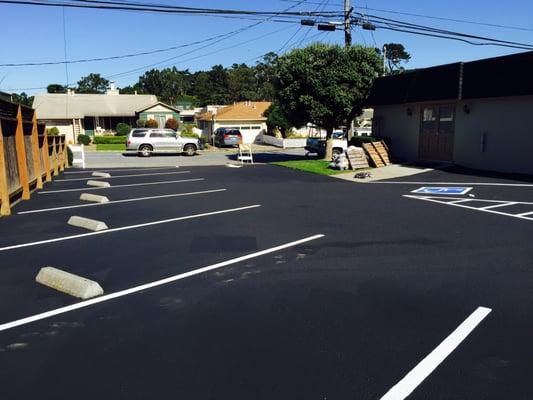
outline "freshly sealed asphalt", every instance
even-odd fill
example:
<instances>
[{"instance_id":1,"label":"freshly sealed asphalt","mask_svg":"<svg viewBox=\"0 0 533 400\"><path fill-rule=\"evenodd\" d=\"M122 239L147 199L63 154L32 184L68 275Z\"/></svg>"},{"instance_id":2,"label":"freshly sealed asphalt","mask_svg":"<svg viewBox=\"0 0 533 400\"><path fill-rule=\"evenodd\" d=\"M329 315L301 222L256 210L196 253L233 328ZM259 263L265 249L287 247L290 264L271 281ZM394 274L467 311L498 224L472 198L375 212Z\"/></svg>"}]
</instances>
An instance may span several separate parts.
<instances>
[{"instance_id":1,"label":"freshly sealed asphalt","mask_svg":"<svg viewBox=\"0 0 533 400\"><path fill-rule=\"evenodd\" d=\"M432 182L459 182L476 183L463 199L529 203L515 213L533 212L533 185L523 178L475 176L463 171L435 171L389 182L422 182L357 184L268 165L256 165L235 169L222 166L110 170L112 187L86 192L105 195L112 201L181 194L185 195L25 214L21 212L84 204L78 200L82 191L62 191L89 187L80 178L103 180L86 174L63 174L28 201L14 206L14 216L0 219L0 325L80 302L76 299L33 282L40 267L54 266L99 282L106 295L319 234L326 236L180 280L0 331L0 399L152 399L380 399L480 306L493 310L414 390L408 399L532 399L533 319L533 221L414 198L411 191ZM72 214L104 221L111 231L95 235L66 224ZM523 185L532 186L493 186L480 183ZM62 237L56 242L34 243Z\"/></svg>"}]
</instances>

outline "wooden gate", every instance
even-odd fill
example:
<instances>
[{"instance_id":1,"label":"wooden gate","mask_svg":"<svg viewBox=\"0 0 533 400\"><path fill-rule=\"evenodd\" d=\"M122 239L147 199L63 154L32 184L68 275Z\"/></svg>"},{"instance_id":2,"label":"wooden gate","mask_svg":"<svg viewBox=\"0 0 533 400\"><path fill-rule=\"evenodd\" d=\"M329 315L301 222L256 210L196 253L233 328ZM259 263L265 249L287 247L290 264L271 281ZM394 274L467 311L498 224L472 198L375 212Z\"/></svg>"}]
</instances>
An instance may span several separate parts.
<instances>
[{"instance_id":1,"label":"wooden gate","mask_svg":"<svg viewBox=\"0 0 533 400\"><path fill-rule=\"evenodd\" d=\"M453 161L454 127L455 129L455 105L451 104L441 104L439 105L425 105L421 107L421 116L419 140L419 157L421 160L442 161Z\"/></svg>"}]
</instances>

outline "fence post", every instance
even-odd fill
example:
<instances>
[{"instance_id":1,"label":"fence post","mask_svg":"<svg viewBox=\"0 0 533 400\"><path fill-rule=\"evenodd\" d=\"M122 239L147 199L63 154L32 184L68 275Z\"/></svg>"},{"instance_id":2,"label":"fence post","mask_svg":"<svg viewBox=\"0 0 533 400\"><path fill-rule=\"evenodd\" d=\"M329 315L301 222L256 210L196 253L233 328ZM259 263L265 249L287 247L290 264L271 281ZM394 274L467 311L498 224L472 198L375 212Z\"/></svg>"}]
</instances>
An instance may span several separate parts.
<instances>
[{"instance_id":1,"label":"fence post","mask_svg":"<svg viewBox=\"0 0 533 400\"><path fill-rule=\"evenodd\" d=\"M57 141L58 137L55 135L53 137L53 148L52 155L53 171L53 175L56 176L59 174L58 165L58 158L57 145Z\"/></svg>"},{"instance_id":2,"label":"fence post","mask_svg":"<svg viewBox=\"0 0 533 400\"><path fill-rule=\"evenodd\" d=\"M0 208L0 215L6 216L11 214L10 205L10 201L7 183L7 174L5 160L3 139L2 126L0 120L0 199L1 203Z\"/></svg>"},{"instance_id":3,"label":"fence post","mask_svg":"<svg viewBox=\"0 0 533 400\"><path fill-rule=\"evenodd\" d=\"M48 136L45 128L44 132L43 145L43 157L45 169L46 176L45 177L45 182L51 182L52 178L51 177L51 173L50 158L49 151Z\"/></svg>"},{"instance_id":4,"label":"fence post","mask_svg":"<svg viewBox=\"0 0 533 400\"><path fill-rule=\"evenodd\" d=\"M61 153L60 164L60 170L62 173L65 169L66 153L66 139L64 136L63 140L60 140L60 149ZM61 144L62 141L62 146Z\"/></svg>"},{"instance_id":5,"label":"fence post","mask_svg":"<svg viewBox=\"0 0 533 400\"><path fill-rule=\"evenodd\" d=\"M23 129L21 107L19 104L17 115L17 125L15 137L16 149L18 165L19 178L22 189L22 199L27 201L30 197L27 164L25 149Z\"/></svg>"},{"instance_id":6,"label":"fence post","mask_svg":"<svg viewBox=\"0 0 533 400\"><path fill-rule=\"evenodd\" d=\"M32 135L31 140L32 146L32 150L34 169L36 177L36 189L43 189L42 175L40 158L39 153L38 133L36 113L35 110L33 114L32 125Z\"/></svg>"}]
</instances>

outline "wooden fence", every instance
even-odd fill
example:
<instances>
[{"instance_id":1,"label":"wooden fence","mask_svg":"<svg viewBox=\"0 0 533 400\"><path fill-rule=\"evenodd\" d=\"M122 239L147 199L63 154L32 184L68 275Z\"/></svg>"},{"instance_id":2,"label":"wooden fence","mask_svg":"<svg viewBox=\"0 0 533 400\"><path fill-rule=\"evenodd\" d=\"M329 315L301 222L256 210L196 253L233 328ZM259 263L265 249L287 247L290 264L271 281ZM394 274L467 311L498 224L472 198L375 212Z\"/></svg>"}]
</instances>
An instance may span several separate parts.
<instances>
[{"instance_id":1,"label":"wooden fence","mask_svg":"<svg viewBox=\"0 0 533 400\"><path fill-rule=\"evenodd\" d=\"M57 176L68 164L65 136L48 136L44 125L37 123L36 111L31 108L5 101L0 99L0 216L11 215L11 205L15 199L29 200L32 189L41 189L44 182L50 182L53 176Z\"/></svg>"}]
</instances>

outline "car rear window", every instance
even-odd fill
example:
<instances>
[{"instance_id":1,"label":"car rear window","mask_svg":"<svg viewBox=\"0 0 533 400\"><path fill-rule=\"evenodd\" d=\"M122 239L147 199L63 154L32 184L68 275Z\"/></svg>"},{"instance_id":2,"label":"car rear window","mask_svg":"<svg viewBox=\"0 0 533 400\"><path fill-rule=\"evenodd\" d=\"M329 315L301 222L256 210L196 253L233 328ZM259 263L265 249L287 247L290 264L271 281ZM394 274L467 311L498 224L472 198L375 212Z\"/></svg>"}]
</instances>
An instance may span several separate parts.
<instances>
[{"instance_id":1,"label":"car rear window","mask_svg":"<svg viewBox=\"0 0 533 400\"><path fill-rule=\"evenodd\" d=\"M132 137L144 137L146 135L147 131L145 130L133 130L132 135Z\"/></svg>"}]
</instances>

